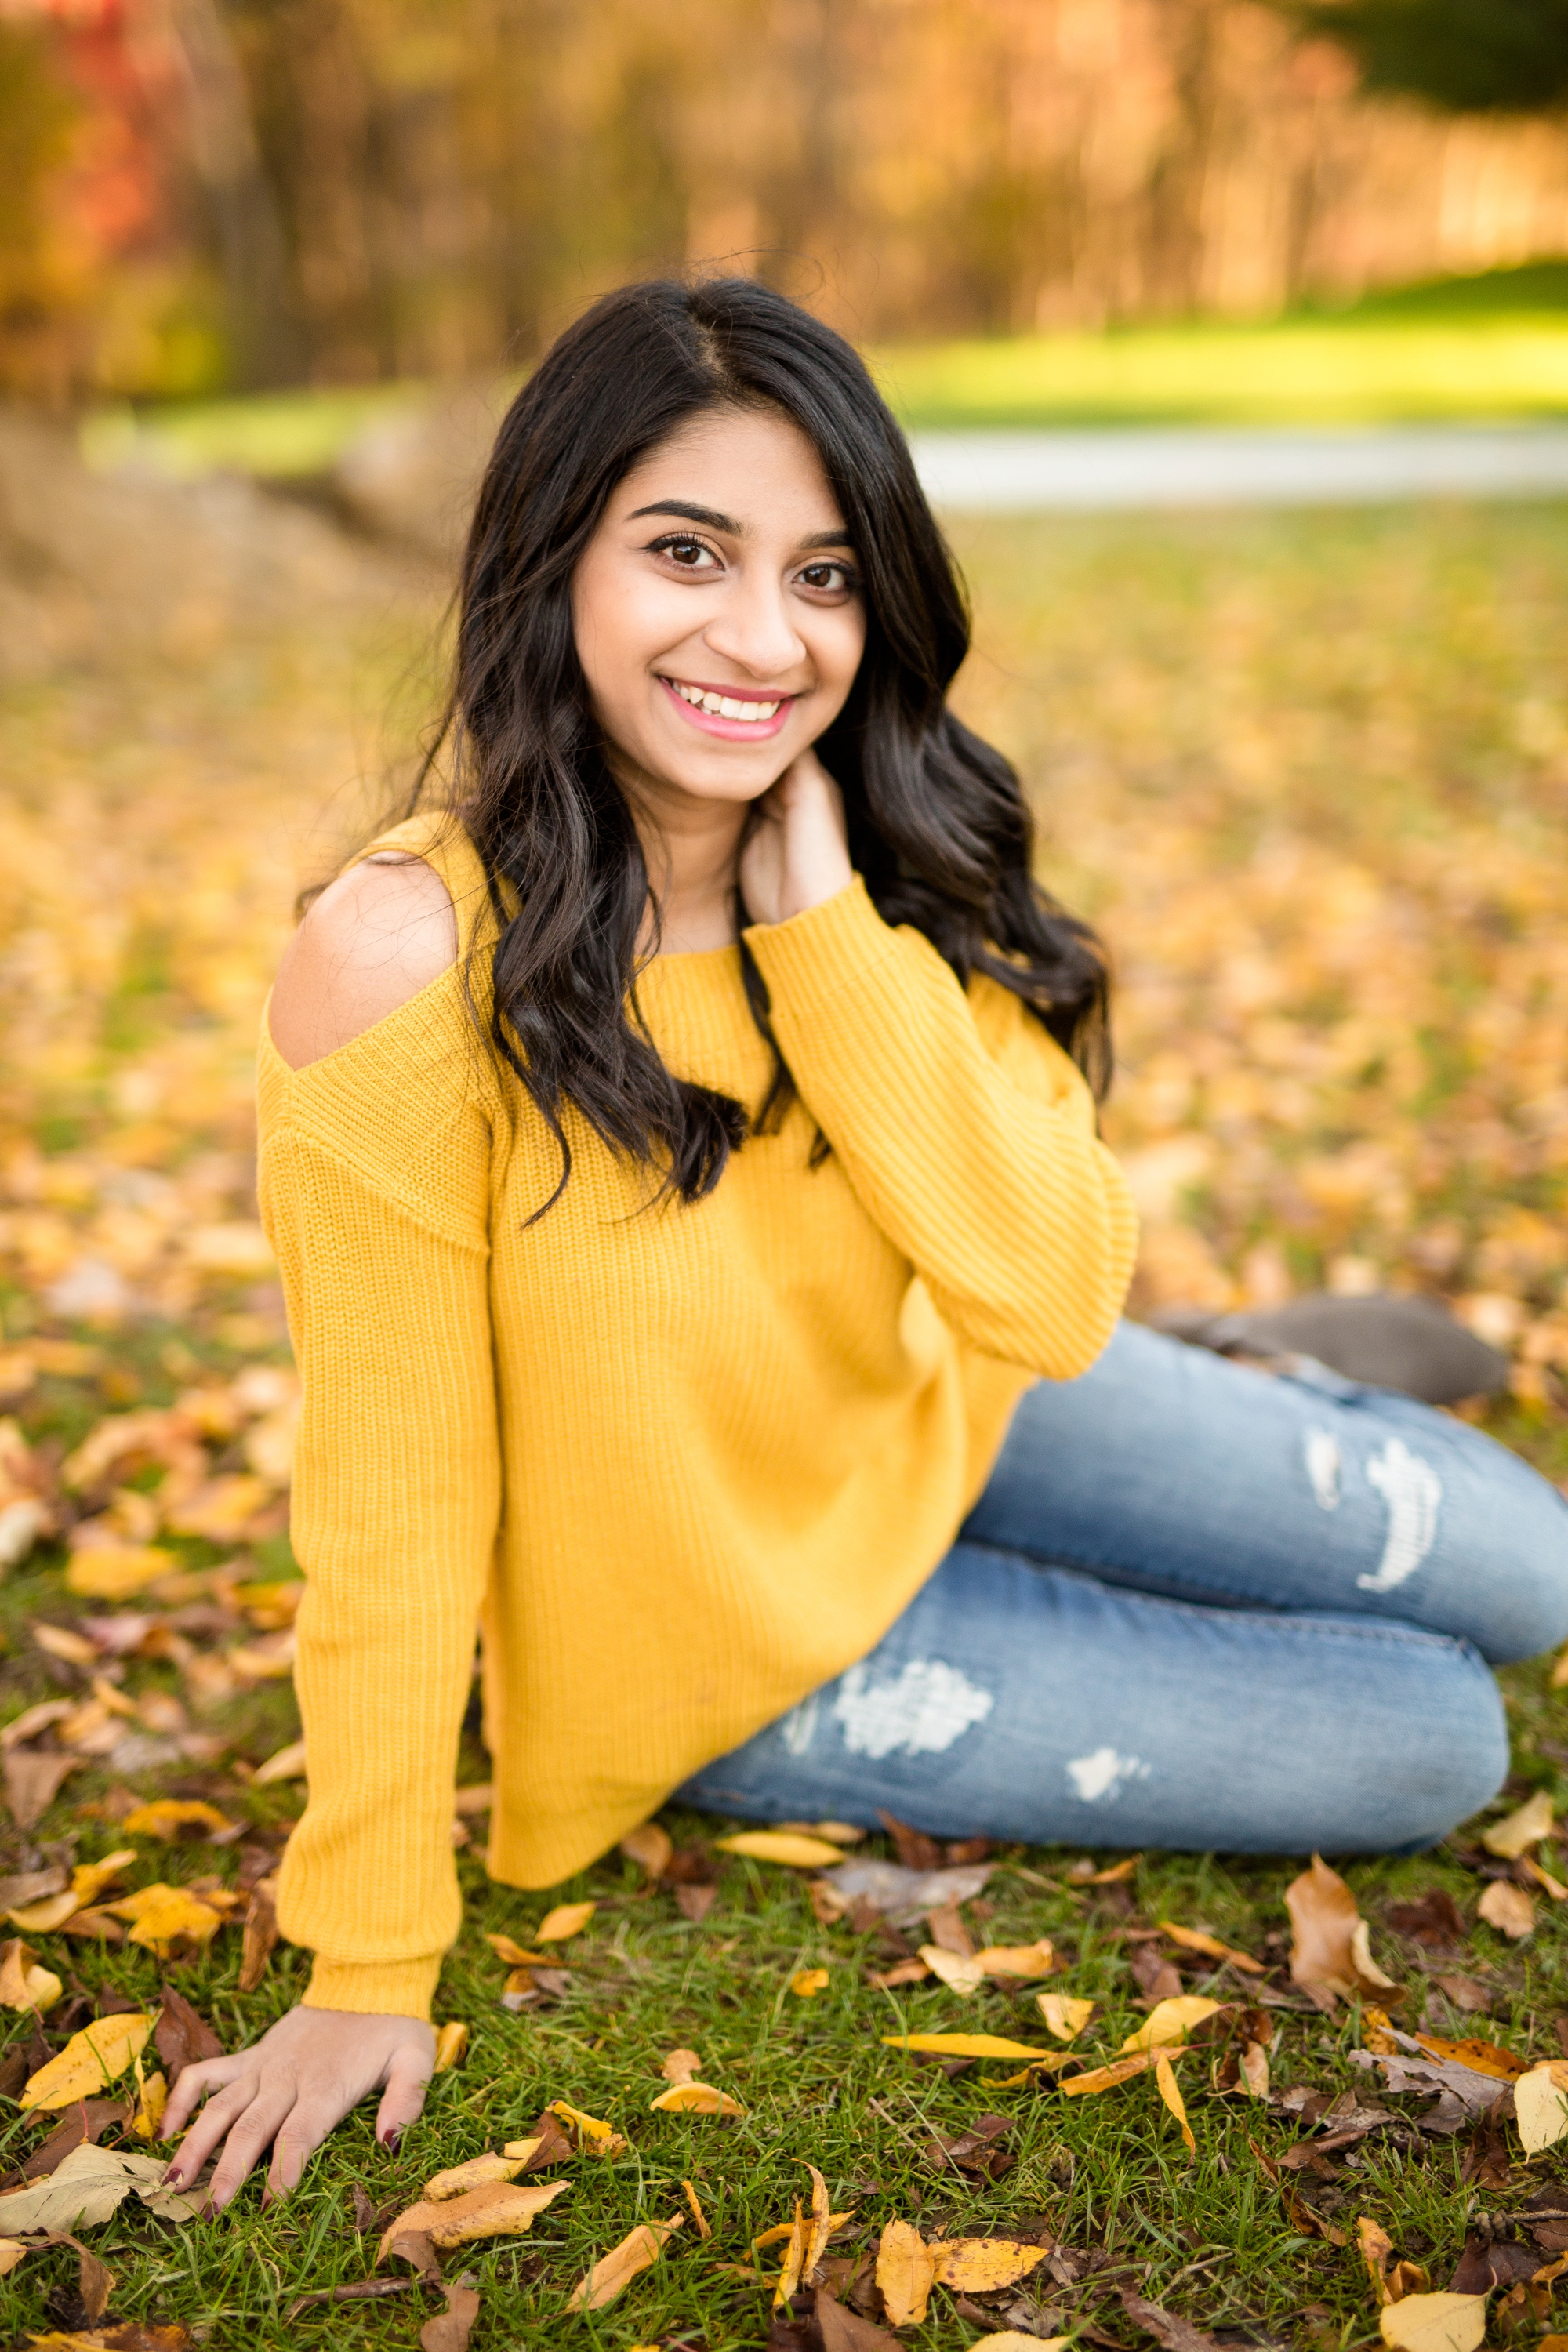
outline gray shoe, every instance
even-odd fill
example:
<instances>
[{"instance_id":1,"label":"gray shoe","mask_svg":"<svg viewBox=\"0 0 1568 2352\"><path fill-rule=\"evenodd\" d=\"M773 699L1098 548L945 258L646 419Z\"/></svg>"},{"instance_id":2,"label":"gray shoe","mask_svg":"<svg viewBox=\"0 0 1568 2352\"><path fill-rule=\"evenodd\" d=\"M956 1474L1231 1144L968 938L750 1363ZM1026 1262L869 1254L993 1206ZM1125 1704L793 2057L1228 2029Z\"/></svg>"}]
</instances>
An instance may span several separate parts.
<instances>
[{"instance_id":1,"label":"gray shoe","mask_svg":"<svg viewBox=\"0 0 1568 2352\"><path fill-rule=\"evenodd\" d=\"M1503 1388L1510 1370L1506 1357L1463 1328L1441 1302L1426 1295L1342 1297L1325 1293L1306 1296L1278 1308L1215 1315L1204 1309L1173 1307L1150 1318L1154 1326L1184 1341L1223 1354L1264 1359L1308 1356L1358 1383L1403 1392L1432 1404L1447 1404Z\"/></svg>"}]
</instances>

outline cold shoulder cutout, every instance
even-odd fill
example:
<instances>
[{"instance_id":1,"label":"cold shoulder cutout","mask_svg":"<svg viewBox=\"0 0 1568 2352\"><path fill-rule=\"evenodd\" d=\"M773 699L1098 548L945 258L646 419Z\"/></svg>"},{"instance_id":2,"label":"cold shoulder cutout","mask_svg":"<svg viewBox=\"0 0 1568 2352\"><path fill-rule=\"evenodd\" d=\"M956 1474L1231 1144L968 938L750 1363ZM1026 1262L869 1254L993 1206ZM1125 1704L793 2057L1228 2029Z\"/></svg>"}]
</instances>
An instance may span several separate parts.
<instances>
[{"instance_id":1,"label":"cold shoulder cutout","mask_svg":"<svg viewBox=\"0 0 1568 2352\"><path fill-rule=\"evenodd\" d=\"M338 877L311 907L283 959L268 1013L271 1042L282 1060L296 1072L321 1061L398 1010L455 963L459 947L452 894L437 870L405 850L377 846Z\"/></svg>"}]
</instances>

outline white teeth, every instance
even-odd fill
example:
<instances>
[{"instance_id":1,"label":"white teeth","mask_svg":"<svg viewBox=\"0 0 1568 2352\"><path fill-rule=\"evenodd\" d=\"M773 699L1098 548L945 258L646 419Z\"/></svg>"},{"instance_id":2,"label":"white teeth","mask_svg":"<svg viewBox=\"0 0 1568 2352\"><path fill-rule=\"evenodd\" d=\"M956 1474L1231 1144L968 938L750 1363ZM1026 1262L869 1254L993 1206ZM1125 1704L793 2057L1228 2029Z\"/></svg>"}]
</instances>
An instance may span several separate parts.
<instances>
[{"instance_id":1,"label":"white teeth","mask_svg":"<svg viewBox=\"0 0 1568 2352\"><path fill-rule=\"evenodd\" d=\"M754 723L772 719L781 707L779 701L749 702L688 686L670 680L673 689L687 703L710 714Z\"/></svg>"}]
</instances>

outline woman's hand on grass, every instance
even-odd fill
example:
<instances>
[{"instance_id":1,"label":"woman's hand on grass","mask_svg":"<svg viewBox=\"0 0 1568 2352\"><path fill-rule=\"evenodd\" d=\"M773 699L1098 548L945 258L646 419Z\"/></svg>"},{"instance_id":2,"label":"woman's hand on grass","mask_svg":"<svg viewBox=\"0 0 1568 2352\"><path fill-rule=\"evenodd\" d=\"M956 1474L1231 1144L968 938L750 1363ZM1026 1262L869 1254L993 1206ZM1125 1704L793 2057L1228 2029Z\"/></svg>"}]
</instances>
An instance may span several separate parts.
<instances>
[{"instance_id":1,"label":"woman's hand on grass","mask_svg":"<svg viewBox=\"0 0 1568 2352\"><path fill-rule=\"evenodd\" d=\"M225 2147L209 2189L209 2210L221 2210L270 2146L267 2189L268 2196L284 2194L297 2184L308 2157L369 2092L383 2090L375 2126L377 2139L390 2146L420 2113L436 2056L431 2025L411 2016L344 2012L300 2007L289 2011L248 2050L184 2067L171 2095L163 2125L165 2138L176 2134L205 2099L206 2103L170 2165L168 2185L184 2189L222 2141Z\"/></svg>"},{"instance_id":2,"label":"woman's hand on grass","mask_svg":"<svg viewBox=\"0 0 1568 2352\"><path fill-rule=\"evenodd\" d=\"M751 921L770 926L818 905L848 885L853 877L847 846L842 793L812 751L800 755L756 804L752 825L741 853L739 877L742 898Z\"/></svg>"}]
</instances>

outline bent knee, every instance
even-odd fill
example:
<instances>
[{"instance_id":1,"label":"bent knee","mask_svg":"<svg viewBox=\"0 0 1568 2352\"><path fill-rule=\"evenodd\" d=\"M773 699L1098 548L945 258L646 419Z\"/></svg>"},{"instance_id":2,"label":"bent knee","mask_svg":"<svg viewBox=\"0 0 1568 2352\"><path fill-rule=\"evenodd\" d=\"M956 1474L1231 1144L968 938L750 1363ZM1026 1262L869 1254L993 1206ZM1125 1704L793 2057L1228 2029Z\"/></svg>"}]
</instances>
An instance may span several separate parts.
<instances>
[{"instance_id":1,"label":"bent knee","mask_svg":"<svg viewBox=\"0 0 1568 2352\"><path fill-rule=\"evenodd\" d=\"M1485 1656L1496 1664L1532 1658L1568 1641L1568 1501L1544 1479L1531 1471L1500 1509L1488 1534L1484 1556L1475 1559L1473 1589L1478 1601L1473 1636Z\"/></svg>"},{"instance_id":2,"label":"bent knee","mask_svg":"<svg viewBox=\"0 0 1568 2352\"><path fill-rule=\"evenodd\" d=\"M1496 1795L1510 1769L1509 1732L1501 1692L1481 1657L1468 1643L1433 1643L1399 1704L1386 1708L1375 1745L1383 1754L1363 1756L1363 1768L1374 1787L1375 1833L1367 1835L1370 1821L1346 1840L1342 1851L1418 1852L1481 1811Z\"/></svg>"}]
</instances>

